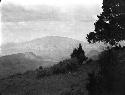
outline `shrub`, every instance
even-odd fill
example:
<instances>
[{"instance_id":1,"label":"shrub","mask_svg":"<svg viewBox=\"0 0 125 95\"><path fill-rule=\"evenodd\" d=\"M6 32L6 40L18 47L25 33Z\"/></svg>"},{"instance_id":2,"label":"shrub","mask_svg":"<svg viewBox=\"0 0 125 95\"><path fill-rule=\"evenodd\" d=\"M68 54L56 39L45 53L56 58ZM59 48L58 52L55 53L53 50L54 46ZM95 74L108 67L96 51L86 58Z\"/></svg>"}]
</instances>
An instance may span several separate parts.
<instances>
[{"instance_id":1,"label":"shrub","mask_svg":"<svg viewBox=\"0 0 125 95\"><path fill-rule=\"evenodd\" d=\"M72 53L71 54L71 58L77 58L79 62L78 64L82 64L84 60L85 61L87 58L85 55L85 53L83 49L82 50L82 46L83 45L79 44L79 47L74 49Z\"/></svg>"},{"instance_id":2,"label":"shrub","mask_svg":"<svg viewBox=\"0 0 125 95\"><path fill-rule=\"evenodd\" d=\"M49 68L42 68L42 66L40 66L39 69L35 70L37 71L37 76L36 77L37 79L47 76L51 75L51 72Z\"/></svg>"},{"instance_id":3,"label":"shrub","mask_svg":"<svg viewBox=\"0 0 125 95\"><path fill-rule=\"evenodd\" d=\"M49 68L44 68L44 70L42 66L39 67L39 69L37 69L37 78L39 78L53 74L58 74L62 73L62 74L70 72L77 70L77 69L83 62L84 61L88 58L85 56L85 53L83 49L82 50L82 46L80 43L79 46L76 50L76 48L74 49L72 55L71 53L71 58L70 59L66 59L62 61L61 61L57 64L56 64Z\"/></svg>"},{"instance_id":4,"label":"shrub","mask_svg":"<svg viewBox=\"0 0 125 95\"><path fill-rule=\"evenodd\" d=\"M84 95L84 93L81 88L77 87L75 88L77 89L74 89L68 88L61 91L59 95Z\"/></svg>"},{"instance_id":5,"label":"shrub","mask_svg":"<svg viewBox=\"0 0 125 95\"><path fill-rule=\"evenodd\" d=\"M49 68L42 68L42 66L38 67L40 68L36 70L37 72L37 76L35 77L39 79L40 78L54 74L62 74L70 72L76 71L79 66L77 58L73 58L71 59L67 59L62 61L57 64L56 64Z\"/></svg>"},{"instance_id":6,"label":"shrub","mask_svg":"<svg viewBox=\"0 0 125 95\"><path fill-rule=\"evenodd\" d=\"M60 64L56 64L50 68L53 73L53 74L66 73L70 71L71 72L76 70L78 66L78 61L75 57L74 59L67 59L60 62L58 63Z\"/></svg>"}]
</instances>

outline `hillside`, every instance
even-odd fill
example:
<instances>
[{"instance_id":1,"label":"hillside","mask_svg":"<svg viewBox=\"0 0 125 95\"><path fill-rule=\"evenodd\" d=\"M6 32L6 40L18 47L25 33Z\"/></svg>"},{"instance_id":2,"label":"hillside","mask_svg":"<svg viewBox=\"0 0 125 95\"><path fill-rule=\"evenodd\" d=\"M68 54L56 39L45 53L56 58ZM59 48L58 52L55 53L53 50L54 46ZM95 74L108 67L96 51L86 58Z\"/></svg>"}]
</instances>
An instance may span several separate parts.
<instances>
[{"instance_id":1,"label":"hillside","mask_svg":"<svg viewBox=\"0 0 125 95\"><path fill-rule=\"evenodd\" d=\"M34 79L35 75L36 75L35 71L31 71L23 74L18 74L12 77L10 77L3 79L0 80L0 91L2 94L3 95L71 95L69 94L63 94L66 93L70 93L68 92L73 91L78 94L73 94L74 95L78 95L79 92L80 93L86 93L81 95L86 95L87 91L86 90L87 77L87 73L95 69L97 65L89 63L91 64L82 65L77 71L70 73L55 75L43 77L42 79L38 80L39 79Z\"/></svg>"},{"instance_id":2,"label":"hillside","mask_svg":"<svg viewBox=\"0 0 125 95\"><path fill-rule=\"evenodd\" d=\"M5 77L5 76L17 73L21 72L20 73L24 72L28 70L33 70L39 67L40 66L47 67L52 66L52 65L57 63L62 60L65 59L69 58L74 48L78 47L78 44L81 43L82 43L83 48L85 51L87 56L89 57L93 57L93 59L97 59L96 58L92 56L96 55L95 56L98 54L97 47L96 45L92 45L85 43L84 43L80 41L65 37L52 36L48 36L40 39L36 39L28 42L20 43L10 43L6 44L1 47L2 51L2 55L0 58L0 77ZM92 54L92 51L96 51L94 52Z\"/></svg>"},{"instance_id":3,"label":"hillside","mask_svg":"<svg viewBox=\"0 0 125 95\"><path fill-rule=\"evenodd\" d=\"M113 90L112 88L113 92L112 95L124 95L125 93L125 47L121 49L114 52L115 55L113 55L117 58L113 60L115 61L114 62L116 65L114 67L115 70L114 71L112 70L113 71L113 75L112 75L114 79L113 82Z\"/></svg>"},{"instance_id":4,"label":"hillside","mask_svg":"<svg viewBox=\"0 0 125 95\"><path fill-rule=\"evenodd\" d=\"M28 70L34 70L40 66L47 67L45 66L50 66L56 63L57 62L48 61L43 59L42 57L38 56L37 56L31 52L27 52L25 53L21 53L9 55L4 56L0 57L0 78L3 77L13 74L18 73L22 73Z\"/></svg>"},{"instance_id":5,"label":"hillside","mask_svg":"<svg viewBox=\"0 0 125 95\"><path fill-rule=\"evenodd\" d=\"M32 71L25 72L24 74L18 74L4 78L0 80L0 93L2 93L2 95L71 95L70 93L77 93L72 95L86 95L87 95L86 85L88 82L88 73L92 72L97 70L97 66L98 62L102 62L99 60L95 61L89 61L85 64L82 64L76 71L62 74L57 74L43 77L40 79L36 79L36 70ZM116 80L114 81L113 88L114 93L110 95L125 95L123 94L118 94L124 92L124 88L125 70L125 63L124 65L125 59L125 54L124 49L120 49L122 50L116 50L113 52L117 55L114 56L117 56L117 62L119 63L116 68L114 74L116 76ZM105 94L102 95L109 95L109 93ZM94 50L93 52L95 52ZM120 81L117 81L118 80Z\"/></svg>"},{"instance_id":6,"label":"hillside","mask_svg":"<svg viewBox=\"0 0 125 95\"><path fill-rule=\"evenodd\" d=\"M124 65L125 61L125 45L124 47L116 46L117 47L113 47L109 49L109 48L105 50L99 55L99 59L97 61L98 67L99 65L98 73L94 74L96 73L90 73L89 76L89 83L87 87L89 91L89 95L124 95L125 93L125 64Z\"/></svg>"},{"instance_id":7,"label":"hillside","mask_svg":"<svg viewBox=\"0 0 125 95\"><path fill-rule=\"evenodd\" d=\"M43 58L47 60L55 61L59 61L66 58L70 58L69 57L74 48L78 47L78 44L81 43L82 43L83 48L87 54L90 50L97 50L99 48L98 45L93 45L80 41L65 37L53 36L48 36L46 37L45 37L33 40L28 42L20 43L11 43L4 45L1 47L2 55L2 56L5 55L9 55L18 53L31 52L32 52L37 55L42 57Z\"/></svg>"}]
</instances>

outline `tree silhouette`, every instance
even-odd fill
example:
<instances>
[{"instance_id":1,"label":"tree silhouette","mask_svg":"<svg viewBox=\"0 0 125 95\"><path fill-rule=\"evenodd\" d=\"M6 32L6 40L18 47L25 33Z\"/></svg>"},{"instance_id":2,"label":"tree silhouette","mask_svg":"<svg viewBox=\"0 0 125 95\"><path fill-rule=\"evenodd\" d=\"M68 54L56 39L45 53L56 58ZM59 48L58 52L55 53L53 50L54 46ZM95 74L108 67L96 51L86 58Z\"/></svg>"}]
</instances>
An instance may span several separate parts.
<instances>
[{"instance_id":1,"label":"tree silhouette","mask_svg":"<svg viewBox=\"0 0 125 95\"><path fill-rule=\"evenodd\" d=\"M77 50L76 47L73 51L72 55L71 53L71 58L77 57Z\"/></svg>"},{"instance_id":2,"label":"tree silhouette","mask_svg":"<svg viewBox=\"0 0 125 95\"><path fill-rule=\"evenodd\" d=\"M94 32L89 32L91 33L87 34L87 37L86 37L89 43L101 42L108 43L113 46L113 45L117 45L119 41L121 41L125 40L125 14L120 10L124 10L121 8L124 8L125 10L125 7L122 7L122 2L121 4L120 0L113 0L115 1L110 2L112 3L106 4L103 2L104 3L102 8L103 10L103 12L99 15L101 16L97 16L98 18L99 19L95 22L94 26L95 24L95 28ZM105 1L107 0L103 0ZM124 3L125 5L125 2Z\"/></svg>"},{"instance_id":3,"label":"tree silhouette","mask_svg":"<svg viewBox=\"0 0 125 95\"><path fill-rule=\"evenodd\" d=\"M87 36L87 39L89 43L101 42L108 43L112 46L116 46L111 48L110 47L110 46L105 49L107 50L105 50L99 55L99 59L97 63L98 65L97 75L95 77L94 73L92 73L88 75L89 79L88 78L89 82L87 85L87 88L89 92L89 95L114 95L115 89L114 91L114 86L118 86L113 84L116 82L117 78L116 78L118 73L116 73L118 68L120 68L119 65L117 53L115 50L117 49L117 50L121 48L120 44L118 47L118 43L125 40L125 14L124 16L125 8L125 0L103 0L103 5L102 7L103 11L99 17L98 15L98 19L95 23L95 28L94 32L90 32ZM118 94L121 95L125 95L123 94ZM119 87L115 87L118 88L117 91L119 88ZM122 93L121 91L120 93Z\"/></svg>"},{"instance_id":4,"label":"tree silhouette","mask_svg":"<svg viewBox=\"0 0 125 95\"><path fill-rule=\"evenodd\" d=\"M83 61L87 59L87 56L86 58L85 53L83 49L82 50L82 46L83 45L79 44L79 47L74 49L72 55L71 53L71 58L75 58L75 56L78 60L80 65L81 64L82 64Z\"/></svg>"}]
</instances>

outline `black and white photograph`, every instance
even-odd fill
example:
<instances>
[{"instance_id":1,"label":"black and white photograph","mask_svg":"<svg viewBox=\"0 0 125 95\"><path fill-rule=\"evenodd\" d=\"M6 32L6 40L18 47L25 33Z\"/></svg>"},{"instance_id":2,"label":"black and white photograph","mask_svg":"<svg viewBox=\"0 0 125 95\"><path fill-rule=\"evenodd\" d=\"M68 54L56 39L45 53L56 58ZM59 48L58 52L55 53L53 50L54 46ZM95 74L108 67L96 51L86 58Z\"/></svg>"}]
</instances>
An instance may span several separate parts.
<instances>
[{"instance_id":1,"label":"black and white photograph","mask_svg":"<svg viewBox=\"0 0 125 95\"><path fill-rule=\"evenodd\" d=\"M0 68L0 95L125 95L125 0L2 0L0 3Z\"/></svg>"}]
</instances>

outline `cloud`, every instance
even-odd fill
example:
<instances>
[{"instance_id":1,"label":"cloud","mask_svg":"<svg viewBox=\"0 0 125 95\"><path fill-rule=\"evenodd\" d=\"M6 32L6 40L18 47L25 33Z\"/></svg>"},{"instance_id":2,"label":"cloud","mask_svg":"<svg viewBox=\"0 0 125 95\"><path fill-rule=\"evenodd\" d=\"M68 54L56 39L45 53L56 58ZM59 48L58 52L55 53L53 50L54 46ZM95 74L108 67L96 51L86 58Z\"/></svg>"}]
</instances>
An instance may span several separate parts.
<instances>
[{"instance_id":1,"label":"cloud","mask_svg":"<svg viewBox=\"0 0 125 95\"><path fill-rule=\"evenodd\" d=\"M6 3L11 2L12 3L21 5L25 6L34 5L43 5L43 4L55 6L63 6L61 7L76 5L89 6L90 7L96 5L102 5L100 4L104 1L100 0L4 0L1 2Z\"/></svg>"},{"instance_id":2,"label":"cloud","mask_svg":"<svg viewBox=\"0 0 125 95\"><path fill-rule=\"evenodd\" d=\"M54 8L50 7L52 8L50 8L46 6L42 7L41 10L32 10L32 9L30 10L25 8L21 6L17 6L12 4L5 4L7 5L2 5L2 21L5 22L17 22L30 21L45 20L54 20L58 19L58 11Z\"/></svg>"},{"instance_id":3,"label":"cloud","mask_svg":"<svg viewBox=\"0 0 125 95\"><path fill-rule=\"evenodd\" d=\"M63 21L67 20L84 21L92 21L94 20L93 15L97 14L99 12L96 8L96 7L88 9L83 7L78 6L74 8L71 8L63 9L59 7L54 6L50 6L44 5L31 8L26 8L22 6L12 4L8 3L10 4L3 4L2 7L2 21L5 22L15 22L32 21Z\"/></svg>"},{"instance_id":4,"label":"cloud","mask_svg":"<svg viewBox=\"0 0 125 95\"><path fill-rule=\"evenodd\" d=\"M98 8L99 8L98 6L88 7L88 8L81 6L65 7L65 8L54 6L49 6L45 5L32 7L25 7L17 5L11 4L3 4L2 7L2 30L2 37L3 43L14 42L19 42L28 41L34 39L52 35L55 36L63 36L73 38L79 40L85 40L86 34L93 30L94 26L95 16L100 12Z\"/></svg>"}]
</instances>

